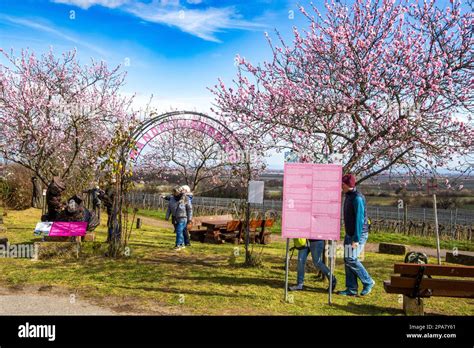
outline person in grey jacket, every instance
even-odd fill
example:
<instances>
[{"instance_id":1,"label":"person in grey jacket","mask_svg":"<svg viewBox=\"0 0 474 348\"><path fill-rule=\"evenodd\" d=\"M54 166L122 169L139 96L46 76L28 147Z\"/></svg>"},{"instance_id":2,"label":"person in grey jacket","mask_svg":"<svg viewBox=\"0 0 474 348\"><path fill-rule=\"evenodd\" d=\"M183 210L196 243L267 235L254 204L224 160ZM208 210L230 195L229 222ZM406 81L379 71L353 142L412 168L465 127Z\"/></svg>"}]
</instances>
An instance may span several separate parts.
<instances>
[{"instance_id":1,"label":"person in grey jacket","mask_svg":"<svg viewBox=\"0 0 474 348\"><path fill-rule=\"evenodd\" d=\"M189 185L184 185L180 187L180 190L183 191L185 196L189 199L189 203L192 205L193 194L190 189ZM186 227L183 232L184 240L186 248L187 247L191 246L189 232L186 225ZM169 202L171 198L173 195L169 194L171 195L163 195L160 197Z\"/></svg>"},{"instance_id":2,"label":"person in grey jacket","mask_svg":"<svg viewBox=\"0 0 474 348\"><path fill-rule=\"evenodd\" d=\"M185 248L185 244L189 244L189 240L186 241L184 231L187 225L192 222L192 206L190 201L184 191L181 187L177 187L173 189L173 194L171 198L170 196L168 207L166 214L166 220L169 220L170 216L172 217L172 222L174 226L176 235L176 244L174 248L176 250L180 250Z\"/></svg>"}]
</instances>

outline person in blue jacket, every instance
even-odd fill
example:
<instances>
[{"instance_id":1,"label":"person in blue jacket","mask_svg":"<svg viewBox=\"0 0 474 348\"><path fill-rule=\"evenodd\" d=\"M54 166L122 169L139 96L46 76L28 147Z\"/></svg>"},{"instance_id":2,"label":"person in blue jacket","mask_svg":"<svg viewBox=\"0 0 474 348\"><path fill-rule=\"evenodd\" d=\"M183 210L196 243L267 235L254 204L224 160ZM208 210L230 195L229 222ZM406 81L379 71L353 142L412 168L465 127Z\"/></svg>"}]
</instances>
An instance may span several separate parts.
<instances>
[{"instance_id":1,"label":"person in blue jacket","mask_svg":"<svg viewBox=\"0 0 474 348\"><path fill-rule=\"evenodd\" d=\"M342 179L342 189L345 194L343 210L345 230L344 247L344 256L346 283L346 289L339 292L340 295L351 296L356 296L358 293L358 278L362 282L363 288L360 295L365 296L370 293L375 283L359 259L361 253L368 238L368 222L365 196L356 189L356 177L352 174L345 174Z\"/></svg>"}]
</instances>

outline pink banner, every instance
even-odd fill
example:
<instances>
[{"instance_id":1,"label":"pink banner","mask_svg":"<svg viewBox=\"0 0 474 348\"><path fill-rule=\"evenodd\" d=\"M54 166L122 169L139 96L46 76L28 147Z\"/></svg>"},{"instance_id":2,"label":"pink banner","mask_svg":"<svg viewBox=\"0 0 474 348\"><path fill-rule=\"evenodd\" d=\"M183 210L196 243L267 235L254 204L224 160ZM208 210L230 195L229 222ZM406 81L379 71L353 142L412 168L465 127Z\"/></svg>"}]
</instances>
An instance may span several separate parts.
<instances>
[{"instance_id":1,"label":"pink banner","mask_svg":"<svg viewBox=\"0 0 474 348\"><path fill-rule=\"evenodd\" d=\"M86 234L87 226L87 222L54 222L49 233L49 236L66 237L83 236Z\"/></svg>"},{"instance_id":2,"label":"pink banner","mask_svg":"<svg viewBox=\"0 0 474 348\"><path fill-rule=\"evenodd\" d=\"M340 240L341 203L342 166L334 164L286 163L285 163L284 170L282 225L282 237L287 238L300 238L330 240Z\"/></svg>"}]
</instances>

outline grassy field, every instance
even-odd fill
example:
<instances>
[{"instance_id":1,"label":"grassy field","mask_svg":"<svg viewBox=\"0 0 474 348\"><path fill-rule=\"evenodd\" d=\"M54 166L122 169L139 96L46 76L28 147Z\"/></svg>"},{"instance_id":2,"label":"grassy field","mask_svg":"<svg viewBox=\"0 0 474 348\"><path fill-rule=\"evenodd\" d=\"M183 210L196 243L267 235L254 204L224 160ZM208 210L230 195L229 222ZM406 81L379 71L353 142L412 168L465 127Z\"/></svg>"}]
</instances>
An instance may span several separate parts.
<instances>
[{"instance_id":1,"label":"grassy field","mask_svg":"<svg viewBox=\"0 0 474 348\"><path fill-rule=\"evenodd\" d=\"M405 235L400 233L374 232L370 232L370 242L378 243L382 242L421 246L432 248L436 248L436 237L431 237L419 236ZM472 241L464 240L459 240L449 239L449 237L443 236L440 239L440 249L452 250L456 247L458 251L474 251L474 244Z\"/></svg>"},{"instance_id":2,"label":"grassy field","mask_svg":"<svg viewBox=\"0 0 474 348\"><path fill-rule=\"evenodd\" d=\"M401 197L390 197L372 196L366 195L367 204L371 206L396 206L397 204L398 199L403 198ZM460 204L459 208L466 209L474 209L474 204L471 203L473 198L472 196L466 196L462 197L458 197ZM414 205L415 207L418 205Z\"/></svg>"},{"instance_id":3,"label":"grassy field","mask_svg":"<svg viewBox=\"0 0 474 348\"><path fill-rule=\"evenodd\" d=\"M365 265L377 283L373 293L365 298L348 298L334 295L332 307L327 304L326 282L317 281L314 270L310 266L306 278L307 291L293 293L293 303L284 303L284 244L281 240L262 247L255 247L255 252L262 252L263 266L259 268L243 268L244 250L242 246L193 243L192 247L179 252L173 251L174 235L170 230L158 227L148 218L141 230L133 232L130 244L131 256L118 259L109 259L102 255L107 246L99 241L105 240L104 223L98 230L98 242L83 243L83 251L79 259L55 259L36 261L25 259L0 259L0 285L19 287L26 285L49 285L70 291L80 296L104 303L114 303L130 310L148 313L231 315L403 315L398 296L385 293L382 286L383 280L389 279L394 263L402 261L402 257L366 252ZM13 243L31 242L34 238L32 231L40 216L40 210L30 209L22 212L9 211L5 221L8 231L3 234ZM474 300L464 299L435 298L426 300L425 308L428 314L474 315ZM342 260L337 260L336 273L341 289L344 282L344 271ZM295 283L295 254L292 261L290 283ZM232 257L237 250L240 255Z\"/></svg>"},{"instance_id":4,"label":"grassy field","mask_svg":"<svg viewBox=\"0 0 474 348\"><path fill-rule=\"evenodd\" d=\"M378 232L380 233L371 232L370 237L370 242L378 243L381 242L386 242L411 245L416 245L433 248L436 248L436 239L433 237L426 237L407 235L398 233ZM455 240L449 239L445 236L442 237L446 239L440 239L440 248L443 249L453 250L455 248L460 251L474 251L474 244L472 241L464 240ZM165 219L165 212L160 210L140 210L139 214L143 216L159 219ZM271 232L277 234L281 234L281 221L277 221L274 226L270 230ZM341 238L343 238L344 231L341 231Z\"/></svg>"}]
</instances>

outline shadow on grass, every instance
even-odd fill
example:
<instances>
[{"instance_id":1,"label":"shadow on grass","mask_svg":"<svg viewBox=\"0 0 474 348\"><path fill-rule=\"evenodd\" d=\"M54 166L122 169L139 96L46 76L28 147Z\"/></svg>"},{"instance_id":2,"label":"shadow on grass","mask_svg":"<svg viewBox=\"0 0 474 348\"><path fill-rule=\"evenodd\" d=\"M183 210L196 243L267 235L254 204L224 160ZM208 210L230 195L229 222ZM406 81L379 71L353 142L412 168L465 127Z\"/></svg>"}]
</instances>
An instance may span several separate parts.
<instances>
[{"instance_id":1,"label":"shadow on grass","mask_svg":"<svg viewBox=\"0 0 474 348\"><path fill-rule=\"evenodd\" d=\"M132 242L128 245L131 247L136 247L134 246L141 247L145 247L158 248L162 248L164 247L160 245L155 243L146 243Z\"/></svg>"},{"instance_id":2,"label":"shadow on grass","mask_svg":"<svg viewBox=\"0 0 474 348\"><path fill-rule=\"evenodd\" d=\"M197 255L186 255L186 258L180 258L179 255L173 255L165 254L162 256L157 256L153 258L140 258L138 262L145 264L160 264L183 265L195 265L208 267L213 268L223 268L222 262L226 262L226 257L219 257L209 258L209 256L207 260L202 259Z\"/></svg>"},{"instance_id":3,"label":"shadow on grass","mask_svg":"<svg viewBox=\"0 0 474 348\"><path fill-rule=\"evenodd\" d=\"M272 279L254 278L238 276L193 276L188 277L178 277L177 279L187 280L192 281L200 281L212 283L216 283L222 285L246 286L250 285L263 286L268 286L274 288L279 288L284 289L284 280L278 279ZM316 288L312 290L317 290Z\"/></svg>"},{"instance_id":4,"label":"shadow on grass","mask_svg":"<svg viewBox=\"0 0 474 348\"><path fill-rule=\"evenodd\" d=\"M218 296L239 298L245 297L246 298L257 298L257 296L250 294L245 293L245 294L224 293L215 291L206 291L186 289L174 289L167 287L147 287L141 286L133 287L122 285L117 285L116 288L128 289L133 290L141 290L151 292L156 292L173 294L177 295L186 294L188 295L207 296L213 297Z\"/></svg>"},{"instance_id":5,"label":"shadow on grass","mask_svg":"<svg viewBox=\"0 0 474 348\"><path fill-rule=\"evenodd\" d=\"M345 305L342 305L334 303L330 306L338 309L358 315L381 315L385 314L394 315L403 315L404 313L402 309L392 308L388 307L384 307L370 304L359 304L352 302L350 302Z\"/></svg>"}]
</instances>

